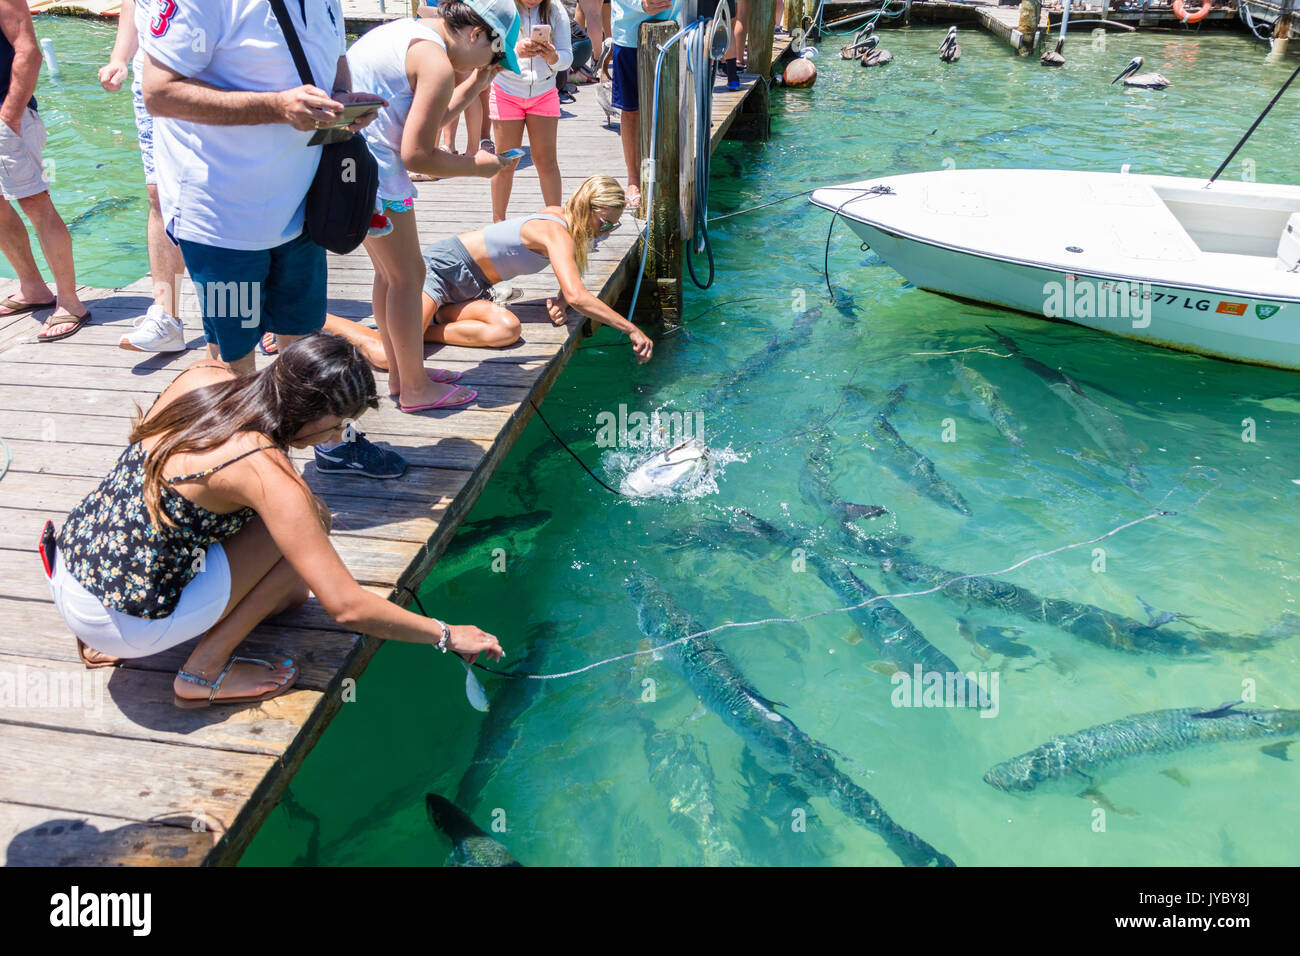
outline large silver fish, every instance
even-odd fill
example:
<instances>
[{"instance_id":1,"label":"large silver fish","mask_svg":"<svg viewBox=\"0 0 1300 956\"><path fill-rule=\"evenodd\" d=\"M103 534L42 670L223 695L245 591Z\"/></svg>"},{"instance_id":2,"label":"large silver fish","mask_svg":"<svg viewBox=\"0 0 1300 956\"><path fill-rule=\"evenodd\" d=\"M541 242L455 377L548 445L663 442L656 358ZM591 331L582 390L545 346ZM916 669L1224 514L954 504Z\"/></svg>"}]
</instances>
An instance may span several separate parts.
<instances>
[{"instance_id":1,"label":"large silver fish","mask_svg":"<svg viewBox=\"0 0 1300 956\"><path fill-rule=\"evenodd\" d=\"M1142 761L1162 760L1173 754L1205 746L1232 743L1256 743L1300 734L1300 710L1238 710L1239 701L1208 709L1198 708L1169 709L1137 714L1052 739L1030 751L992 767L984 776L986 783L1008 792L1027 792L1051 782L1077 783L1091 788L1102 775L1125 770ZM1270 754L1285 759L1285 743L1263 748Z\"/></svg>"},{"instance_id":2,"label":"large silver fish","mask_svg":"<svg viewBox=\"0 0 1300 956\"><path fill-rule=\"evenodd\" d=\"M692 438L670 448L656 453L643 460L623 479L620 489L623 494L635 497L661 497L688 491L709 476L712 470L712 458L708 446L700 439Z\"/></svg>"},{"instance_id":3,"label":"large silver fish","mask_svg":"<svg viewBox=\"0 0 1300 956\"><path fill-rule=\"evenodd\" d=\"M1129 486L1136 492L1149 487L1149 482L1136 461L1135 445L1128 436L1119 418L1087 395L1076 381L1059 369L1054 369L1024 353L1015 341L989 326L999 344L1016 355L1022 365L1043 380L1047 387L1074 411L1076 420L1111 463L1124 472Z\"/></svg>"},{"instance_id":4,"label":"large silver fish","mask_svg":"<svg viewBox=\"0 0 1300 956\"><path fill-rule=\"evenodd\" d=\"M675 644L663 653L677 665L702 702L764 759L793 774L800 784L816 795L824 796L841 811L880 836L906 866L955 866L951 859L893 821L875 799L836 768L830 752L775 709L776 705L753 688L731 659L707 636ZM629 575L628 590L636 604L642 632L658 645L664 645L700 630L680 606L646 571L634 567Z\"/></svg>"},{"instance_id":5,"label":"large silver fish","mask_svg":"<svg viewBox=\"0 0 1300 956\"><path fill-rule=\"evenodd\" d=\"M900 404L906 393L906 385L900 385L890 393L884 406L877 411L871 421L870 434L880 444L882 452L880 459L914 490L941 505L967 517L971 514L969 506L958 490L939 475L932 460L912 447L903 440L887 417ZM862 404L866 397L853 385L844 390L847 400Z\"/></svg>"},{"instance_id":6,"label":"large silver fish","mask_svg":"<svg viewBox=\"0 0 1300 956\"><path fill-rule=\"evenodd\" d=\"M453 851L448 861L449 865L471 867L518 867L522 866L503 845L475 825L466 814L448 800L436 794L430 793L426 795L426 808L429 819L434 825L450 838L453 844Z\"/></svg>"},{"instance_id":7,"label":"large silver fish","mask_svg":"<svg viewBox=\"0 0 1300 956\"><path fill-rule=\"evenodd\" d=\"M997 389L981 373L964 363L953 360L952 365L957 378L963 389L972 400L985 409L991 421L1001 434L1017 447L1023 447L1025 441L1018 435L1019 428L1013 414L1001 397Z\"/></svg>"}]
</instances>

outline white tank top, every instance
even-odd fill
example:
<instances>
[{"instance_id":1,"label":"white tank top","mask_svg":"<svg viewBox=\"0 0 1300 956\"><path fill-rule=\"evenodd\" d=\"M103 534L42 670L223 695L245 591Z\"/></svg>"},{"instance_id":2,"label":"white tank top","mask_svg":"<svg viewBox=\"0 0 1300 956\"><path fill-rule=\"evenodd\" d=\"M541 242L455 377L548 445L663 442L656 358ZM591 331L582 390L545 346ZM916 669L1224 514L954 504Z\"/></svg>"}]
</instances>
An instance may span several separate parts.
<instances>
[{"instance_id":1,"label":"white tank top","mask_svg":"<svg viewBox=\"0 0 1300 956\"><path fill-rule=\"evenodd\" d=\"M405 65L407 53L412 43L419 40L431 40L446 49L445 42L427 18L408 18L393 21L370 30L352 46L347 55L353 90L375 93L388 101L388 106L380 110L375 120L362 130L369 146L382 145L400 157L402 134L413 100L413 91L408 81Z\"/></svg>"}]
</instances>

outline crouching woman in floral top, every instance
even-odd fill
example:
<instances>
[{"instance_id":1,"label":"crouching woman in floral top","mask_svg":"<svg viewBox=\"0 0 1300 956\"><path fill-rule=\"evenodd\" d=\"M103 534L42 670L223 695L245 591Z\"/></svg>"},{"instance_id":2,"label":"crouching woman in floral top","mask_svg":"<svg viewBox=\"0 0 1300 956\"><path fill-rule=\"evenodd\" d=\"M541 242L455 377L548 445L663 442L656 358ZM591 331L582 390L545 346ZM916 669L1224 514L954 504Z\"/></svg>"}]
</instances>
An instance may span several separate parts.
<instances>
[{"instance_id":1,"label":"crouching woman in floral top","mask_svg":"<svg viewBox=\"0 0 1300 956\"><path fill-rule=\"evenodd\" d=\"M337 336L316 333L285 348L275 362L254 375L236 377L218 362L201 362L183 372L133 424L129 444L104 482L75 508L59 533L51 583L54 601L78 639L83 660L91 667L151 655L201 636L173 684L176 705L186 707L265 700L288 691L300 673L292 659L259 660L231 655L260 621L305 602L312 591L336 622L376 637L437 645L471 659L483 651L496 660L504 653L495 637L469 625L452 626L408 612L358 586L328 539L329 513L292 466L286 451L350 437L351 422L377 404L375 380L357 348Z\"/></svg>"}]
</instances>

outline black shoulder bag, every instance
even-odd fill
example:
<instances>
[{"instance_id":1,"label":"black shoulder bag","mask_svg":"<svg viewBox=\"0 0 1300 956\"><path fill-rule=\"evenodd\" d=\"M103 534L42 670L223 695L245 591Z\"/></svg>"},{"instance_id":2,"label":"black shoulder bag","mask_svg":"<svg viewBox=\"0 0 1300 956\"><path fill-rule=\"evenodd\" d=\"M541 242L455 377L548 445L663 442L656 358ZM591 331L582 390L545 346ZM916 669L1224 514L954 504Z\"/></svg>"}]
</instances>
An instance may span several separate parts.
<instances>
[{"instance_id":1,"label":"black shoulder bag","mask_svg":"<svg viewBox=\"0 0 1300 956\"><path fill-rule=\"evenodd\" d=\"M345 255L357 248L365 238L374 212L378 183L378 167L362 136L353 135L345 141L323 145L319 165L306 198L305 222L308 235L317 244L332 252ZM289 47L302 82L306 85L316 85L300 41L283 0L269 0Z\"/></svg>"}]
</instances>

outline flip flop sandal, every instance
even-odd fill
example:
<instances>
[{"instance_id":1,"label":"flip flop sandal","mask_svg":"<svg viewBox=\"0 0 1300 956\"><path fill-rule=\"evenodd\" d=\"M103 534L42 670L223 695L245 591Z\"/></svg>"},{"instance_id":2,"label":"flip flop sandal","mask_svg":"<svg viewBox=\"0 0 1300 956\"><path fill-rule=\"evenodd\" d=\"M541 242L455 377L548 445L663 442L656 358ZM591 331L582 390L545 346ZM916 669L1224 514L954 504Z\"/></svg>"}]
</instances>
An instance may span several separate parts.
<instances>
[{"instance_id":1,"label":"flip flop sandal","mask_svg":"<svg viewBox=\"0 0 1300 956\"><path fill-rule=\"evenodd\" d=\"M92 653L97 654L103 654L87 646L81 639L77 637L78 655L87 669L92 669L115 666L120 663L120 659L102 655L102 659L95 660L88 656Z\"/></svg>"},{"instance_id":2,"label":"flip flop sandal","mask_svg":"<svg viewBox=\"0 0 1300 956\"><path fill-rule=\"evenodd\" d=\"M55 307L58 303L54 301L42 303L27 303L19 302L12 297L8 297L0 303L0 307L7 308L12 311L0 313L0 319L38 311L42 309Z\"/></svg>"},{"instance_id":3,"label":"flip flop sandal","mask_svg":"<svg viewBox=\"0 0 1300 956\"><path fill-rule=\"evenodd\" d=\"M59 334L43 336L38 333L37 340L41 342L52 342L65 339L79 332L83 325L90 323L92 318L92 312L88 311L80 317L70 316L56 316L52 315L43 322L43 329L63 324L71 324L72 328Z\"/></svg>"},{"instance_id":4,"label":"flip flop sandal","mask_svg":"<svg viewBox=\"0 0 1300 956\"><path fill-rule=\"evenodd\" d=\"M278 345L276 339L275 333L268 332L263 335L259 341L259 349L265 355L274 355L278 353ZM270 347L266 344L270 339Z\"/></svg>"},{"instance_id":5,"label":"flip flop sandal","mask_svg":"<svg viewBox=\"0 0 1300 956\"><path fill-rule=\"evenodd\" d=\"M641 201L641 194L638 188L634 194L632 191L636 187L630 187L625 191L626 205L627 210L637 211L640 207Z\"/></svg>"},{"instance_id":6,"label":"flip flop sandal","mask_svg":"<svg viewBox=\"0 0 1300 956\"><path fill-rule=\"evenodd\" d=\"M293 671L289 680L282 686L260 695L219 699L215 698L222 682L236 662L245 662L259 664L273 671L276 666L264 660L237 656L232 656L215 681L211 682L182 670L177 675L183 680L212 688L208 699L195 699L183 698L174 694L174 703L178 708L191 709L207 707L213 704L240 704L261 702L284 694L294 686L299 672L292 664L291 659L285 659Z\"/></svg>"},{"instance_id":7,"label":"flip flop sandal","mask_svg":"<svg viewBox=\"0 0 1300 956\"><path fill-rule=\"evenodd\" d=\"M408 413L452 407L463 405L473 401L478 395L476 390L461 386L468 393L468 397L453 401L449 401L450 397L456 394L455 389L442 399L435 403L418 406L403 406L398 402L399 410Z\"/></svg>"},{"instance_id":8,"label":"flip flop sandal","mask_svg":"<svg viewBox=\"0 0 1300 956\"><path fill-rule=\"evenodd\" d=\"M489 138L484 138L480 140L479 146L479 150L495 154L496 152L493 140Z\"/></svg>"},{"instance_id":9,"label":"flip flop sandal","mask_svg":"<svg viewBox=\"0 0 1300 956\"><path fill-rule=\"evenodd\" d=\"M442 384L447 384L455 382L461 377L462 372L443 369L430 369L428 377L431 382ZM389 392L389 396L395 401L397 401L399 393Z\"/></svg>"}]
</instances>

